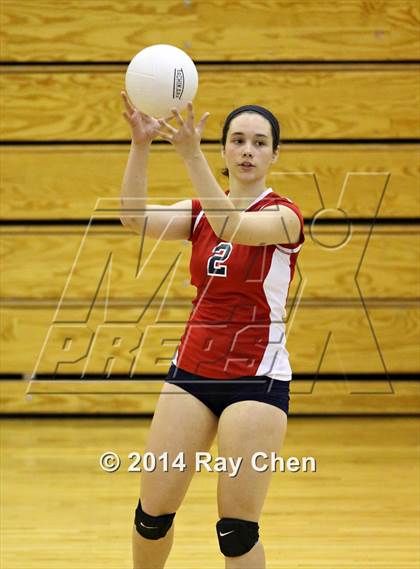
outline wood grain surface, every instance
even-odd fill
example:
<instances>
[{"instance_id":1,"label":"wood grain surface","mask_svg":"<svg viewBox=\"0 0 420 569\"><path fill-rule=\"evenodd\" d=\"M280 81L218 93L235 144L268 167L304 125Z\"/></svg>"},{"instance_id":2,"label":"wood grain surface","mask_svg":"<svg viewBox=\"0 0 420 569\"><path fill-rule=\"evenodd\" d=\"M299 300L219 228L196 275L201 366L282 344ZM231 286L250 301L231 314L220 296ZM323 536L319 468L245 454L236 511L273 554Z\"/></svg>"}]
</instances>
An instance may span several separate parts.
<instances>
[{"instance_id":1,"label":"wood grain surface","mask_svg":"<svg viewBox=\"0 0 420 569\"><path fill-rule=\"evenodd\" d=\"M315 457L317 472L274 471L260 521L261 537L270 569L298 568L303 569L417 569L419 557L417 524L419 515L418 419L414 418L386 417L299 418L291 417L284 446L278 454L285 458ZM86 569L88 559L90 569L130 569L131 565L130 535L139 493L140 473L128 472L130 452L145 453L150 419L57 419L2 420L1 425L4 494L2 506L4 513L2 553L6 569ZM217 520L217 473L204 470L195 474L183 504L176 514L174 547L167 565L168 569L221 569L224 562L218 546L215 528ZM119 453L122 462L120 470L112 474L103 472L99 465L100 455L109 450ZM220 455L215 440L209 451L213 459Z\"/></svg>"},{"instance_id":2,"label":"wood grain surface","mask_svg":"<svg viewBox=\"0 0 420 569\"><path fill-rule=\"evenodd\" d=\"M3 334L0 353L3 373L33 374L33 372L51 374L101 374L106 377L110 374L155 374L166 373L184 330L190 309L182 306L150 307L109 306L106 313L103 307L76 306L57 312L54 307L4 306L1 311ZM286 327L287 343L292 370L296 373L331 373L345 376L349 373L374 373L379 374L417 373L420 359L418 303L380 306L359 302L359 304L328 305L321 303L289 309Z\"/></svg>"},{"instance_id":3,"label":"wood grain surface","mask_svg":"<svg viewBox=\"0 0 420 569\"><path fill-rule=\"evenodd\" d=\"M0 228L1 248L0 263L3 269L1 297L3 301L15 303L45 301L56 302L61 298L65 305L77 302L89 305L94 298L102 302L107 298L121 304L148 303L152 298L157 302L183 302L187 305L197 291L190 283L189 265L191 254L191 243L184 241L167 241L144 238L121 227L94 226L88 227L77 227L52 226L48 227L18 226ZM298 258L298 266L289 293L289 301L299 294L300 301L311 300L329 301L359 299L360 294L367 299L402 301L419 299L418 253L420 242L420 226L378 225L372 228L356 224L342 225L318 225L305 226L305 242Z\"/></svg>"},{"instance_id":4,"label":"wood grain surface","mask_svg":"<svg viewBox=\"0 0 420 569\"><path fill-rule=\"evenodd\" d=\"M205 139L218 140L225 116L234 108L250 102L268 107L278 116L281 126L281 137L287 139L353 139L362 138L385 139L413 138L420 136L420 125L417 112L420 101L418 85L419 66L390 65L358 65L349 66L293 65L255 66L199 65L200 85L195 102L195 110L198 117L207 110L211 113L204 135ZM111 141L128 139L127 125L121 116L122 108L119 94L124 85L124 66L96 66L78 67L0 68L1 105L5 117L0 126L0 138L5 141Z\"/></svg>"},{"instance_id":5,"label":"wood grain surface","mask_svg":"<svg viewBox=\"0 0 420 569\"><path fill-rule=\"evenodd\" d=\"M384 2L368 2L361 0L349 0L342 2L311 0L296 2L281 0L210 0L191 1L173 0L131 0L123 5L117 0L90 0L86 2L71 0L62 3L51 0L21 0L17 3L12 0L2 0L2 60L13 62L40 61L128 61L144 47L158 43L172 44L187 51L194 60L215 61L342 60L401 60L418 58L420 43L418 33L419 5L415 0L395 0Z\"/></svg>"},{"instance_id":6,"label":"wood grain surface","mask_svg":"<svg viewBox=\"0 0 420 569\"><path fill-rule=\"evenodd\" d=\"M293 373L330 373L333 381L320 384L300 383L311 395L295 392L295 413L418 413L418 383L403 382L389 399L389 383L371 382L369 374L414 374L420 369L419 326L419 227L411 222L420 214L419 175L419 145L409 142L420 137L419 106L420 6L416 0L386 2L311 0L296 3L285 0L217 0L101 1L3 0L0 12L0 109L2 219L0 256L2 317L1 370L3 376L37 372L66 374L165 373L188 319L195 291L189 283L190 243L146 241L140 256L141 238L119 226L119 193L128 151L129 134L119 99L127 63L140 49L155 43L169 43L187 51L197 64L201 83L195 101L196 116L211 111L202 146L222 186L227 188L218 141L224 118L232 108L252 102L266 106L278 116L281 126L281 155L268 180L268 186L298 204L306 220L306 238L287 303L287 342ZM140 400L127 393L38 395L31 401L22 397L25 381L2 381L0 400L6 412L100 413L153 412L157 396L152 394ZM182 161L167 144L155 144L150 158L149 203L165 204L196 196ZM33 555L30 568L10 554L10 569L46 569L45 555ZM380 391L355 397L341 379L349 373L365 375L352 387ZM413 559L407 551L397 558L408 569ZM329 569L324 556L315 547L313 561L320 557L322 569ZM329 567L346 569L339 555ZM372 568L384 569L380 555L372 561ZM344 558L358 567L358 552ZM366 223L347 223L345 218L364 218ZM75 387L60 381L61 390ZM171 280L163 276L172 265Z\"/></svg>"},{"instance_id":7,"label":"wood grain surface","mask_svg":"<svg viewBox=\"0 0 420 569\"><path fill-rule=\"evenodd\" d=\"M368 145L338 144L325 146L312 144L293 145L285 143L281 147L280 156L267 181L276 193L289 197L299 206L305 218L312 217L323 207L336 209L342 190L345 198L341 206L349 217L378 218L416 217L420 215L419 166L420 146L414 144L401 146L388 144ZM28 220L90 219L95 213L95 208L101 204L110 207L119 207L119 197L122 178L129 151L128 145L112 145L6 146L1 149L0 160L3 201L1 214L3 219ZM148 171L149 203L171 204L182 199L197 197L183 162L173 150L165 145L153 145ZM220 174L224 165L218 144L205 144L203 150L222 187L228 188L228 180ZM329 212L330 217L342 217L342 212Z\"/></svg>"},{"instance_id":8,"label":"wood grain surface","mask_svg":"<svg viewBox=\"0 0 420 569\"><path fill-rule=\"evenodd\" d=\"M106 414L123 415L128 413L135 414L153 414L164 380L148 380L147 377L141 380L115 381L110 379L98 380L48 380L42 379L29 381L4 379L0 381L0 413L32 414L49 413L61 416L73 413L102 415ZM338 377L330 380L292 380L290 387L290 415L367 414L371 415L386 414L420 414L420 382L399 380L363 380L363 384Z\"/></svg>"}]
</instances>

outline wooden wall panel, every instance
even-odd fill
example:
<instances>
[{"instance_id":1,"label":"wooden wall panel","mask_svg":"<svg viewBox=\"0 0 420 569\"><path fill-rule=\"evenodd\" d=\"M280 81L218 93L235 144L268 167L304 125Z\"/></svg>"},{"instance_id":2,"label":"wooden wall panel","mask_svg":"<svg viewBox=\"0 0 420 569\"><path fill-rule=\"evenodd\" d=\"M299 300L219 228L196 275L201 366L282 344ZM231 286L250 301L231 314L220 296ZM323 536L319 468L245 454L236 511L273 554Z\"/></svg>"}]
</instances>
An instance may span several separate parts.
<instances>
[{"instance_id":1,"label":"wooden wall panel","mask_svg":"<svg viewBox=\"0 0 420 569\"><path fill-rule=\"evenodd\" d=\"M129 413L150 414L154 412L163 381L115 381L109 380L91 381L40 380L36 381L4 380L0 382L0 413L34 414L43 413L52 413L62 415L74 413L89 414L107 414L123 415ZM304 380L292 381L291 386L290 415L335 414L367 414L372 415L385 413L390 415L407 414L418 414L420 410L420 381L393 381L391 385L387 382L364 380L364 393L355 393L351 382L338 379L313 382Z\"/></svg>"},{"instance_id":2,"label":"wooden wall panel","mask_svg":"<svg viewBox=\"0 0 420 569\"><path fill-rule=\"evenodd\" d=\"M416 0L384 2L312 0L293 2L283 0L139 1L121 4L117 0L57 3L50 0L3 0L0 16L2 62L0 82L0 136L5 143L1 155L2 219L16 223L3 228L1 258L2 335L0 372L31 374L73 265L75 272L67 287L57 325L50 330L56 344L41 357L39 372L52 373L57 362L78 354L81 359L77 364L61 363L59 373L80 373L86 362L86 347L91 333L100 331L86 373L129 372L132 355L125 350L142 340L142 353L134 371L145 374L165 373L188 318L195 290L189 284L189 243L162 243L140 280L134 276L140 238L119 226L96 226L76 261L85 226L103 197L119 203L120 186L129 145L108 143L127 141L130 135L121 114L120 92L127 63L138 50L154 43L171 43L187 51L199 65L200 85L195 107L198 115L209 109L211 115L205 134L206 143L219 139L222 121L231 108L251 101L270 107L280 118L283 140L306 139L306 145L283 144L281 157L268 181L277 193L293 198L309 221L322 208L332 208L328 216L331 222L340 217L337 201L345 183L347 188L340 206L348 217L389 220L376 226L365 252L369 224L355 224L349 244L331 251L328 247L344 233L346 226L306 226L307 239L289 297L287 330L291 364L295 373L335 373L338 379L318 385L310 397L296 393L293 413L388 412L418 412L418 383L401 383L391 399L387 382L380 384L381 394L351 398L340 380L343 374L415 373L420 368L418 290L418 226L398 224L399 219L419 216L419 145L395 144L400 139L419 137L419 65L403 61L420 59L419 5ZM19 399L26 382L4 382L0 399L7 412L154 412L156 395L141 400L115 393L106 398L97 395L39 396L30 411ZM181 160L166 145L156 145L151 157L149 203L169 203L195 195ZM162 272L178 251L178 270L168 289L158 287ZM221 161L218 144L205 144L205 150L224 187L228 181L220 175ZM107 362L108 347L117 332L124 340L121 347L112 347L116 363ZM341 144L358 138L385 140L379 145ZM106 255L112 252L112 280L104 268ZM353 384L370 390L379 384L368 379ZM354 278L363 254L358 280L365 304L360 300ZM155 291L157 297L142 317L143 304ZM43 146L6 146L12 142L42 142ZM59 226L60 219L81 221L79 226ZM312 391L311 383L301 382L292 388ZM51 226L29 226L30 220L43 220ZM110 305L104 303L105 287L109 285ZM159 301L167 293L167 302L160 312ZM111 382L106 388L120 388L123 383ZM90 297L99 294L90 313ZM325 147L318 140L338 141ZM145 253L155 244L147 239Z\"/></svg>"},{"instance_id":3,"label":"wooden wall panel","mask_svg":"<svg viewBox=\"0 0 420 569\"><path fill-rule=\"evenodd\" d=\"M2 251L0 261L3 271L1 297L8 302L57 300L63 293L65 302L103 300L108 297L119 302L147 303L156 293L156 300L165 298L169 302L189 302L195 294L195 288L190 285L189 264L192 246L186 241L157 241L148 237L142 246L141 236L127 230L122 226L109 228L98 226L89 229L68 227L41 228L26 226L3 228L1 232ZM415 300L419 295L418 253L420 242L420 226L409 227L393 225L376 226L369 238L369 228L353 224L348 241L340 246L347 236L348 226L313 226L312 231L306 226L306 241L298 259L298 268L290 290L290 301L298 294L301 300L340 301L360 298L354 278L358 270L358 282L364 298L379 300ZM108 267L110 257L113 263Z\"/></svg>"},{"instance_id":4,"label":"wooden wall panel","mask_svg":"<svg viewBox=\"0 0 420 569\"><path fill-rule=\"evenodd\" d=\"M384 67L372 65L342 67L308 66L203 66L199 68L200 86L196 100L197 117L207 110L212 114L207 124L204 139L219 140L221 126L226 115L234 107L251 102L269 107L278 115L282 128L282 137L288 139L312 139L374 138L378 139L415 137L420 135L420 125L417 112L420 102L418 83L419 66L395 65ZM111 141L127 139L129 135L127 126L121 115L122 107L119 93L124 84L123 67L90 67L78 69L58 68L38 69L20 67L16 69L5 68L1 77L1 102L5 119L0 126L0 137L6 141L50 140Z\"/></svg>"},{"instance_id":5,"label":"wooden wall panel","mask_svg":"<svg viewBox=\"0 0 420 569\"><path fill-rule=\"evenodd\" d=\"M123 307L110 312L105 322L103 306L90 311L84 307L84 316L78 307L60 312L59 320L54 319L55 308L21 307L2 308L3 336L0 351L1 367L4 374L17 373L32 374L36 366L37 373L53 373L57 370L60 374L103 373L134 373L145 374L166 372L184 330L188 311L181 307L172 306L159 312L155 307L145 312L141 319L136 323L142 314L142 307ZM419 305L388 307L368 306L368 315L360 304L341 307L319 305L300 307L289 314L288 331L288 347L291 365L295 373L331 373L341 375L348 373L385 373L384 364L388 373L397 374L418 372L420 360L419 327ZM109 362L110 347L116 362ZM115 337L122 339L117 346L113 344ZM87 359L89 345L91 350Z\"/></svg>"},{"instance_id":6,"label":"wooden wall panel","mask_svg":"<svg viewBox=\"0 0 420 569\"><path fill-rule=\"evenodd\" d=\"M418 29L419 5L415 0L395 0L384 2L366 2L362 0L347 0L343 2L312 0L297 2L281 0L202 0L185 2L181 0L132 0L128 2L93 0L86 2L71 0L62 3L51 0L2 0L2 58L7 61L127 61L143 47L157 43L170 43L184 49L196 60L214 61L241 60L246 61L291 60L385 60L414 59L418 57L419 43Z\"/></svg>"},{"instance_id":7,"label":"wooden wall panel","mask_svg":"<svg viewBox=\"0 0 420 569\"><path fill-rule=\"evenodd\" d=\"M352 145L348 144L323 146L312 144L297 145L283 144L279 159L267 182L278 194L287 196L298 204L305 218L311 218L321 207L336 208L344 183L346 185L345 195L349 197L343 205L349 217L372 218L376 211L389 173L389 180L376 217L415 217L420 214L419 167L419 145ZM3 219L35 220L88 219L92 216L98 199L119 201L120 187L129 149L128 145L24 146L3 147L0 152L1 190L3 196L1 214ZM148 169L150 203L171 203L186 198L196 197L184 165L172 148L154 144ZM223 164L218 145L202 145L210 164L223 187L228 188L228 180L220 174ZM322 197L321 202L317 189L317 183Z\"/></svg>"}]
</instances>

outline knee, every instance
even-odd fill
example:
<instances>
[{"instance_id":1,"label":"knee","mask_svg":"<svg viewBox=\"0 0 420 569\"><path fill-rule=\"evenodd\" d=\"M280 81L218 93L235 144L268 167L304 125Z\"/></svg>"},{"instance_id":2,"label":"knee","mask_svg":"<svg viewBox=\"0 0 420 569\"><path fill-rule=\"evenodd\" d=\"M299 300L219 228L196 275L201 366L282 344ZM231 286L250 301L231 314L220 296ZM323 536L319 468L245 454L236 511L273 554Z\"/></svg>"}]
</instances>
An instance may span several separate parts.
<instances>
[{"instance_id":1,"label":"knee","mask_svg":"<svg viewBox=\"0 0 420 569\"><path fill-rule=\"evenodd\" d=\"M152 540L157 540L165 537L171 526L176 512L157 516L153 516L148 514L143 511L140 499L135 512L135 526L138 533L144 538Z\"/></svg>"},{"instance_id":2,"label":"knee","mask_svg":"<svg viewBox=\"0 0 420 569\"><path fill-rule=\"evenodd\" d=\"M259 539L259 526L257 522L248 521L234 518L222 518L217 522L216 529L219 542L219 546L222 553L227 557L234 557L243 555L252 549Z\"/></svg>"}]
</instances>

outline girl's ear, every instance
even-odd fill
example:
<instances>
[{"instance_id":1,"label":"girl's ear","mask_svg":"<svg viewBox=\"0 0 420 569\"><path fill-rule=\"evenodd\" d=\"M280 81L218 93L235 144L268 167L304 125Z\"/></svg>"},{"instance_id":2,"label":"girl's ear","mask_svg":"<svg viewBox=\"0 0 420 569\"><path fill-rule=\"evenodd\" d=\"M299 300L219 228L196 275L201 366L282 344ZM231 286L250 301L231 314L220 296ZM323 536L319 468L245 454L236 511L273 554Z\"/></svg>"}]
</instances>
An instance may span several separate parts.
<instances>
[{"instance_id":1,"label":"girl's ear","mask_svg":"<svg viewBox=\"0 0 420 569\"><path fill-rule=\"evenodd\" d=\"M276 150L273 151L272 163L275 163L277 160L279 156L279 154L280 146L278 145L276 149Z\"/></svg>"},{"instance_id":2,"label":"girl's ear","mask_svg":"<svg viewBox=\"0 0 420 569\"><path fill-rule=\"evenodd\" d=\"M225 151L223 145L221 148L221 155L223 159L225 156Z\"/></svg>"}]
</instances>

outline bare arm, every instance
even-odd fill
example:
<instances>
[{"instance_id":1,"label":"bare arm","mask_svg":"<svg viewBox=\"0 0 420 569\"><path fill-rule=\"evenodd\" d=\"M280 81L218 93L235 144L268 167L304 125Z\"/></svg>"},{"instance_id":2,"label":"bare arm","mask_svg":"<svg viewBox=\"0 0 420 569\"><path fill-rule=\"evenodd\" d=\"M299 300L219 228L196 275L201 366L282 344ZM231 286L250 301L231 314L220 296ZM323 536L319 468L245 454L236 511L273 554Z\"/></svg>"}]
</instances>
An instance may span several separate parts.
<instances>
[{"instance_id":1,"label":"bare arm","mask_svg":"<svg viewBox=\"0 0 420 569\"><path fill-rule=\"evenodd\" d=\"M296 213L286 206L277 205L266 207L264 211L258 212L241 212L236 210L231 201L225 194L215 178L203 153L199 152L185 160L187 170L200 198L201 205L205 209L208 220L217 236L225 241L233 243L248 245L257 245L283 243L294 243L298 241L300 233L300 221Z\"/></svg>"},{"instance_id":2,"label":"bare arm","mask_svg":"<svg viewBox=\"0 0 420 569\"><path fill-rule=\"evenodd\" d=\"M299 239L300 229L300 221L296 213L286 206L271 206L264 209L269 211L255 212L242 212L236 209L232 202L222 189L214 176L200 147L201 136L208 113L204 114L197 125L194 124L193 104L189 101L186 121L174 108L173 111L178 124L178 130L164 120L159 120L160 124L167 129L159 132L162 137L172 143L183 158L190 177L199 197L201 205L214 232L219 238L232 243L255 245L283 243L295 243Z\"/></svg>"},{"instance_id":3,"label":"bare arm","mask_svg":"<svg viewBox=\"0 0 420 569\"><path fill-rule=\"evenodd\" d=\"M157 136L157 131L160 125L159 121L135 109L128 100L127 96L123 91L122 95L126 109L123 114L131 129L132 139L130 151L123 179L121 193L121 214L120 218L123 225L136 233L144 234L157 239L188 239L191 225L191 200L183 200L171 205L147 205L147 170L148 160L152 139Z\"/></svg>"}]
</instances>

